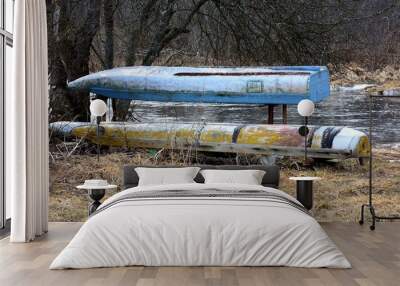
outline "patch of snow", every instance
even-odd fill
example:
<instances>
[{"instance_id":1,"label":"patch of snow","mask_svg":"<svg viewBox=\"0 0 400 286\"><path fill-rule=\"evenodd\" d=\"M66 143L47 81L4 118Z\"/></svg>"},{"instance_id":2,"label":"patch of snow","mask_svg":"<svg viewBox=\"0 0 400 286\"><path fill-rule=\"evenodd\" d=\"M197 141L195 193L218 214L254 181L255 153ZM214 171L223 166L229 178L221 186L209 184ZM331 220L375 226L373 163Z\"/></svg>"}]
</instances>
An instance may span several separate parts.
<instances>
[{"instance_id":1,"label":"patch of snow","mask_svg":"<svg viewBox=\"0 0 400 286\"><path fill-rule=\"evenodd\" d=\"M368 88L371 87L375 86L375 84L355 84L351 86L333 86L332 85L331 90L338 91L346 93L350 93L363 91Z\"/></svg>"}]
</instances>

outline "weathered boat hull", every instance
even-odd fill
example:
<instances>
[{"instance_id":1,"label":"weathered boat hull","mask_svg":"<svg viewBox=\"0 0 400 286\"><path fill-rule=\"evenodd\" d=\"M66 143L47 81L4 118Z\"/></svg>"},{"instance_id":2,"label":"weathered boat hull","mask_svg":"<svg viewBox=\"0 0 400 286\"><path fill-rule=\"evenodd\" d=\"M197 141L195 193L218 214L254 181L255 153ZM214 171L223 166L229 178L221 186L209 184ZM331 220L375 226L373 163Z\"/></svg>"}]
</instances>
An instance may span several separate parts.
<instances>
[{"instance_id":1,"label":"weathered boat hull","mask_svg":"<svg viewBox=\"0 0 400 286\"><path fill-rule=\"evenodd\" d=\"M135 66L107 70L87 75L69 83L69 88L77 90L83 90L108 97L120 99L171 102L196 102L242 104L296 104L301 100L307 98L317 103L330 95L329 80L329 73L326 67L314 66L284 67L181 67Z\"/></svg>"},{"instance_id":2,"label":"weathered boat hull","mask_svg":"<svg viewBox=\"0 0 400 286\"><path fill-rule=\"evenodd\" d=\"M281 154L291 156L301 155L304 148L304 138L298 134L299 126L287 125L243 125L216 123L174 123L170 122L162 123L132 123L118 122L102 123L98 140L96 134L96 125L84 122L56 122L49 125L54 135L85 138L91 142L109 146L121 147L195 149L201 151L243 153L274 154ZM335 127L327 126L321 127L311 126L308 144L310 156L315 158L366 157L369 151L368 137L362 132L346 127Z\"/></svg>"}]
</instances>

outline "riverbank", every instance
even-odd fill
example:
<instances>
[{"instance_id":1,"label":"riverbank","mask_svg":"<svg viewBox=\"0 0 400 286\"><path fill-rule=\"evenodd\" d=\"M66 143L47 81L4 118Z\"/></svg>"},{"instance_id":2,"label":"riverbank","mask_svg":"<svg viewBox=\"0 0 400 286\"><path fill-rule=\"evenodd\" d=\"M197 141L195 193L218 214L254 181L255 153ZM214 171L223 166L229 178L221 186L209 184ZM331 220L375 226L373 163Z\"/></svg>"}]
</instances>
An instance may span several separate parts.
<instances>
[{"instance_id":1,"label":"riverbank","mask_svg":"<svg viewBox=\"0 0 400 286\"><path fill-rule=\"evenodd\" d=\"M353 63L348 64L335 67L331 65L327 65L331 73L331 88L334 90L344 87L346 87L363 84L370 84L382 87L389 88L393 88L400 87L400 68L396 66L392 65L385 66L375 70L370 70L357 64Z\"/></svg>"},{"instance_id":2,"label":"riverbank","mask_svg":"<svg viewBox=\"0 0 400 286\"><path fill-rule=\"evenodd\" d=\"M87 217L88 198L85 190L76 190L76 186L91 178L103 178L114 184L121 185L121 169L124 164L166 165L170 164L181 165L212 163L213 164L235 164L238 160L242 165L256 164L260 157L252 155L227 158L207 157L200 154L188 154L184 152L170 152L137 151L129 153L114 153L101 155L99 163L94 155L74 155L67 158L54 160L50 164L50 186L49 217L50 221L84 221ZM368 202L368 165L360 166L356 160L349 160L333 165L325 165L317 166L312 169L301 169L296 161L286 159L279 162L282 170L281 175L281 184L280 189L292 195L296 192L294 183L287 178L291 176L318 176L323 179L315 184L315 196L313 213L318 221L358 221L360 204ZM375 175L374 182L375 191L374 202L380 215L387 215L393 213L400 213L400 157L400 149L376 149L375 153L374 170Z\"/></svg>"}]
</instances>

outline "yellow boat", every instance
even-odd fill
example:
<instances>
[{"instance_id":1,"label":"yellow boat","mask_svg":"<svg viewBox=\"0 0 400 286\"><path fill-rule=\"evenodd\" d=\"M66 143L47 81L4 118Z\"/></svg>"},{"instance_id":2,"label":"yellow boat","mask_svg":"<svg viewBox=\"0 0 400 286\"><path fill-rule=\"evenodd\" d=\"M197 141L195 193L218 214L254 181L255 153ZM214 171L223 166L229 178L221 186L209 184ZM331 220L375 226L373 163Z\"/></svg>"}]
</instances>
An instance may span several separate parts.
<instances>
[{"instance_id":1,"label":"yellow boat","mask_svg":"<svg viewBox=\"0 0 400 286\"><path fill-rule=\"evenodd\" d=\"M187 149L195 149L199 151L240 153L277 154L291 156L298 156L304 153L304 138L298 132L299 126L291 125L248 124L244 125L220 123L177 123L171 122L141 123L119 122L107 122L101 123L99 137L96 136L96 125L88 122L71 122L63 121L51 123L50 128L53 134L64 137L75 137L84 138L94 143L98 143L102 145L118 147ZM369 144L368 137L362 132L348 127L326 126L310 126L310 132L308 140L309 156L316 158L358 158L367 157L369 153Z\"/></svg>"}]
</instances>

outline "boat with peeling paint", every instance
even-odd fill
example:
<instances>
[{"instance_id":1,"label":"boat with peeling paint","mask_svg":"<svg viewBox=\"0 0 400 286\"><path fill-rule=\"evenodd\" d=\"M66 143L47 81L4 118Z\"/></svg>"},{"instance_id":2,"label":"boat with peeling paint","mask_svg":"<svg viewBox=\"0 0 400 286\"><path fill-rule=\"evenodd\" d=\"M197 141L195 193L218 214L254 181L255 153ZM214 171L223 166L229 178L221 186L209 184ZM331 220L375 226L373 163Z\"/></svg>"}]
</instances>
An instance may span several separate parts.
<instances>
[{"instance_id":1,"label":"boat with peeling paint","mask_svg":"<svg viewBox=\"0 0 400 286\"><path fill-rule=\"evenodd\" d=\"M239 104L296 104L303 99L309 99L315 102L320 102L330 94L329 79L329 73L327 68L322 66L257 67L172 67L150 66L135 66L111 69L87 75L69 83L68 87L74 90L88 91L95 94L118 99L170 102L193 102Z\"/></svg>"},{"instance_id":2,"label":"boat with peeling paint","mask_svg":"<svg viewBox=\"0 0 400 286\"><path fill-rule=\"evenodd\" d=\"M250 125L243 125L219 123L177 123L173 122L141 123L115 122L105 122L100 124L100 132L98 140L96 134L96 125L88 122L69 122L63 121L49 124L52 134L62 137L75 137L84 138L94 143L109 146L120 147L186 149L191 149L200 151L240 153L271 154L277 154L291 156L301 156L304 151L304 138L298 132L299 126L289 125L270 125L266 124ZM368 137L363 132L347 127L325 126L310 126L310 133L308 143L310 157L319 158L361 158L369 155L369 144Z\"/></svg>"}]
</instances>

